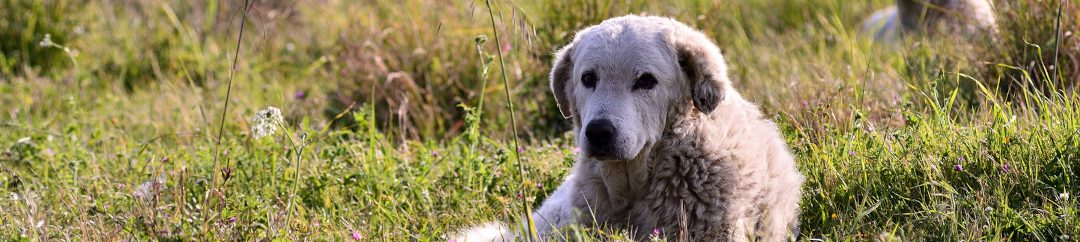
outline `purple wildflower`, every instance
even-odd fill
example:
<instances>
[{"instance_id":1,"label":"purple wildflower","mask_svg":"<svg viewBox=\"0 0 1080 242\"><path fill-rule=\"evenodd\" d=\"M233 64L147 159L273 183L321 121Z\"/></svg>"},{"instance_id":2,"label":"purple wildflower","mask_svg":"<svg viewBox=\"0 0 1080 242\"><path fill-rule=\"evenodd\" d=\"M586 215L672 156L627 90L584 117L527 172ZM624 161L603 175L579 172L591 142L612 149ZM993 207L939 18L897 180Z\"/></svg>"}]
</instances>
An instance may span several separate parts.
<instances>
[{"instance_id":1,"label":"purple wildflower","mask_svg":"<svg viewBox=\"0 0 1080 242\"><path fill-rule=\"evenodd\" d=\"M652 234L653 236L657 236L658 237L660 235L661 231L662 230L658 227L657 227L653 229Z\"/></svg>"},{"instance_id":2,"label":"purple wildflower","mask_svg":"<svg viewBox=\"0 0 1080 242\"><path fill-rule=\"evenodd\" d=\"M517 147L517 151L520 155L520 153L524 153L525 152L525 148L523 146L519 146Z\"/></svg>"},{"instance_id":3,"label":"purple wildflower","mask_svg":"<svg viewBox=\"0 0 1080 242\"><path fill-rule=\"evenodd\" d=\"M304 91L300 90L294 93L294 98L300 100L304 99L306 97L306 93Z\"/></svg>"},{"instance_id":4,"label":"purple wildflower","mask_svg":"<svg viewBox=\"0 0 1080 242\"><path fill-rule=\"evenodd\" d=\"M236 217L230 217L228 220L229 223L235 223L237 219Z\"/></svg>"},{"instance_id":5,"label":"purple wildflower","mask_svg":"<svg viewBox=\"0 0 1080 242\"><path fill-rule=\"evenodd\" d=\"M1007 172L1009 172L1010 168L1008 164L1006 163L1005 162L1002 166L1002 171Z\"/></svg>"},{"instance_id":6,"label":"purple wildflower","mask_svg":"<svg viewBox=\"0 0 1080 242\"><path fill-rule=\"evenodd\" d=\"M352 231L351 234L352 239L355 240L361 240L361 234L357 231Z\"/></svg>"},{"instance_id":7,"label":"purple wildflower","mask_svg":"<svg viewBox=\"0 0 1080 242\"><path fill-rule=\"evenodd\" d=\"M963 171L963 166L961 164L957 164L954 166L954 170L960 172L958 171Z\"/></svg>"}]
</instances>

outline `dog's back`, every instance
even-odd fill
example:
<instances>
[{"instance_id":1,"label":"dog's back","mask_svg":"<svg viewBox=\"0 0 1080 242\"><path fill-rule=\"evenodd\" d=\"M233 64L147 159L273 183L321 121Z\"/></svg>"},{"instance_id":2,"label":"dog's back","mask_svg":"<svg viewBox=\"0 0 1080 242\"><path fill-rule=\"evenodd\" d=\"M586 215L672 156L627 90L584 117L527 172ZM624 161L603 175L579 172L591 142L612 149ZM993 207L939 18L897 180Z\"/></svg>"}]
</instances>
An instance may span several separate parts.
<instances>
[{"instance_id":1,"label":"dog's back","mask_svg":"<svg viewBox=\"0 0 1080 242\"><path fill-rule=\"evenodd\" d=\"M996 20L990 3L986 0L897 0L894 6L877 11L865 20L862 27L863 32L873 37L875 41L889 42L908 34L925 34L946 33L970 36L993 34L997 32Z\"/></svg>"}]
</instances>

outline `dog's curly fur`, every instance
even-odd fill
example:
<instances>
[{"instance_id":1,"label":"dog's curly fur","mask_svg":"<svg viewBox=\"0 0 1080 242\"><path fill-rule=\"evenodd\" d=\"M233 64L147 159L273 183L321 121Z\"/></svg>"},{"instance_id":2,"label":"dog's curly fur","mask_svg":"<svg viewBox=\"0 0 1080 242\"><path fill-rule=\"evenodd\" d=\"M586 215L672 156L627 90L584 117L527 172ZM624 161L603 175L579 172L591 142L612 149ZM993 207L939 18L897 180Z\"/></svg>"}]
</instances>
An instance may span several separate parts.
<instances>
[{"instance_id":1,"label":"dog's curly fur","mask_svg":"<svg viewBox=\"0 0 1080 242\"><path fill-rule=\"evenodd\" d=\"M786 241L797 231L798 207L803 179L775 124L762 115L757 106L743 99L731 86L721 51L706 35L674 20L659 17L625 16L607 20L600 24L580 31L573 42L559 51L551 73L552 88L563 114L573 119L578 142L585 150L566 179L533 215L540 238L560 240L557 230L570 225L628 229L639 240L656 234L669 239L699 241ZM590 150L583 126L601 118L614 120L620 131L634 137L618 139L619 153L627 149L628 159L605 157ZM512 240L515 236L504 226L490 224L463 232L458 241ZM630 89L631 71L652 73L660 82L656 88L645 91ZM592 70L606 71L595 88L579 85L581 73Z\"/></svg>"}]
</instances>

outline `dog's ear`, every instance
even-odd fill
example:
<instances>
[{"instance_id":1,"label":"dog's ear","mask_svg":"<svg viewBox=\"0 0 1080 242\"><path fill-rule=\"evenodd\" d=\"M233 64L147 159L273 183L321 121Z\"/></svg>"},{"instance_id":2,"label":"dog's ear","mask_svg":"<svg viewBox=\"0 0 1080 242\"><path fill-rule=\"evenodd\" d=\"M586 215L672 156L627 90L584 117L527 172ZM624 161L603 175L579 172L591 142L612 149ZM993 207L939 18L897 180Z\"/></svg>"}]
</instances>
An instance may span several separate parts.
<instances>
[{"instance_id":1,"label":"dog's ear","mask_svg":"<svg viewBox=\"0 0 1080 242\"><path fill-rule=\"evenodd\" d=\"M727 76L726 65L719 49L707 36L700 32L684 27L673 32L670 36L669 41L675 50L680 68L686 76L691 97L696 108L702 113L709 114L724 100L726 91L731 87Z\"/></svg>"},{"instance_id":2,"label":"dog's ear","mask_svg":"<svg viewBox=\"0 0 1080 242\"><path fill-rule=\"evenodd\" d=\"M572 55L573 49L573 43L571 43L556 52L551 71L549 76L551 89L556 99L557 104L563 117L565 118L569 118L573 116L570 99L568 93L568 85L572 77L573 65Z\"/></svg>"}]
</instances>

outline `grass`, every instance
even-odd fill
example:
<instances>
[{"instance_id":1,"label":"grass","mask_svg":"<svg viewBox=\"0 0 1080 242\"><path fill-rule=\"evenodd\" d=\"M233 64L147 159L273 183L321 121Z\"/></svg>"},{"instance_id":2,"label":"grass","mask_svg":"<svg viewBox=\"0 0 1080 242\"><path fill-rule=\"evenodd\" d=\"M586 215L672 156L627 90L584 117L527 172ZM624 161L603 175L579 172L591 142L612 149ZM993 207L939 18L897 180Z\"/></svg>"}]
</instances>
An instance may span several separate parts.
<instances>
[{"instance_id":1,"label":"grass","mask_svg":"<svg viewBox=\"0 0 1080 242\"><path fill-rule=\"evenodd\" d=\"M0 0L0 110L0 238L11 240L335 240L442 241L448 232L483 221L512 221L540 203L561 181L576 156L568 121L561 118L545 87L551 51L568 41L574 30L626 12L668 15L704 30L724 50L736 87L780 125L807 179L802 205L801 240L1069 240L1080 235L1080 216L1075 196L1080 190L1080 97L1076 96L1079 1L1069 0L1062 10L1061 40L1055 39L1057 1L997 1L1003 39L964 42L945 38L911 38L893 45L873 44L858 33L859 20L892 1L837 1L756 0L727 3L687 0L671 3L594 1L515 3L494 1L490 14L485 2L408 1L359 3L344 1L256 1L245 16L242 1L61 1ZM280 108L284 116L276 135L255 137L255 112L271 105ZM626 239L623 231L582 229L570 233L591 240ZM246 16L248 26L235 57L240 21ZM237 60L233 84L228 84L231 61ZM511 122L510 98L520 122ZM54 45L40 46L47 33Z\"/></svg>"}]
</instances>

